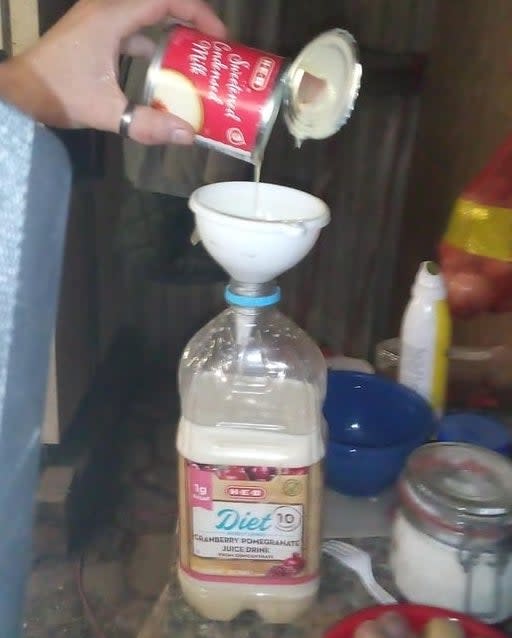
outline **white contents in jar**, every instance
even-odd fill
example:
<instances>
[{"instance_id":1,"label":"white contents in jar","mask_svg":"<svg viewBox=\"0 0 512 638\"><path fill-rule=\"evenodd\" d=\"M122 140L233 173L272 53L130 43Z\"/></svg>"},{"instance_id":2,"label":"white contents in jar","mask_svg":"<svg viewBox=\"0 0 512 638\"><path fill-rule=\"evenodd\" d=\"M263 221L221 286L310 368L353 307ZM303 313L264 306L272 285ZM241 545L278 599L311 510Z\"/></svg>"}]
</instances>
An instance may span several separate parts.
<instances>
[{"instance_id":1,"label":"white contents in jar","mask_svg":"<svg viewBox=\"0 0 512 638\"><path fill-rule=\"evenodd\" d=\"M435 539L412 525L401 512L395 519L392 535L391 567L396 585L403 595L411 602L441 607L463 612L467 611L487 622L501 622L512 615L512 555L504 557L505 565L496 560L497 555L492 552L480 555L472 570L472 592L469 611L465 609L465 595L468 578L460 562L458 549Z\"/></svg>"}]
</instances>

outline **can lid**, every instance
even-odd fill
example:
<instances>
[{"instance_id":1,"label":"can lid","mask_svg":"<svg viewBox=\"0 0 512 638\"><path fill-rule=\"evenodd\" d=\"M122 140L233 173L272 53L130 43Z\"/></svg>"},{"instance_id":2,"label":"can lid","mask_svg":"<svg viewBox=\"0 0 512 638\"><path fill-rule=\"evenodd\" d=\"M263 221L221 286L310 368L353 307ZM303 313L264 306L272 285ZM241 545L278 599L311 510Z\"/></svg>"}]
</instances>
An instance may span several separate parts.
<instances>
[{"instance_id":1,"label":"can lid","mask_svg":"<svg viewBox=\"0 0 512 638\"><path fill-rule=\"evenodd\" d=\"M362 68L358 60L358 52L355 40L347 31L340 29L332 29L315 38L304 48L291 64L284 78L285 87L284 102L284 117L289 131L299 143L306 139L324 139L334 134L343 126L350 116L359 91L362 73ZM307 74L314 80L320 80L320 87L315 96L305 97L304 87Z\"/></svg>"},{"instance_id":2,"label":"can lid","mask_svg":"<svg viewBox=\"0 0 512 638\"><path fill-rule=\"evenodd\" d=\"M417 495L423 502L430 501L456 512L461 516L494 517L509 517L512 512L512 463L502 456L489 450L464 443L432 443L418 449L412 454L407 463L404 477Z\"/></svg>"}]
</instances>

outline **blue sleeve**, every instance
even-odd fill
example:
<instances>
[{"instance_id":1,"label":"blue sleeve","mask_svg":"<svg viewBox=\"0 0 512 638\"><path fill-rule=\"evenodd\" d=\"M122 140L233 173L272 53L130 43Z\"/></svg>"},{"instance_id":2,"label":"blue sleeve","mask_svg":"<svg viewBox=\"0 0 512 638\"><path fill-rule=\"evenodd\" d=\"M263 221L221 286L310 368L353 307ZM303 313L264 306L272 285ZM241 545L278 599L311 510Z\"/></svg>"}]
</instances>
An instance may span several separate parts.
<instances>
[{"instance_id":1,"label":"blue sleeve","mask_svg":"<svg viewBox=\"0 0 512 638\"><path fill-rule=\"evenodd\" d=\"M0 636L14 638L20 637L25 584L30 565L32 530L32 514L39 462L40 432L45 401L49 351L54 328L70 186L70 165L62 145L50 132L13 108L0 102L0 530Z\"/></svg>"}]
</instances>

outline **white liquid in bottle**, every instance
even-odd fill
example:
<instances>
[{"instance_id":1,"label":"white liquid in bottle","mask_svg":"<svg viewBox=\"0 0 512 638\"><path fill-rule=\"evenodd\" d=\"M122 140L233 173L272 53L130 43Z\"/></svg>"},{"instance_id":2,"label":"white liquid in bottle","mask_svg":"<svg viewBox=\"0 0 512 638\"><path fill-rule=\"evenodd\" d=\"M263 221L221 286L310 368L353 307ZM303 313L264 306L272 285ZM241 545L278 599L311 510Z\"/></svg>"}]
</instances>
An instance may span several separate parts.
<instances>
[{"instance_id":1,"label":"white liquid in bottle","mask_svg":"<svg viewBox=\"0 0 512 638\"><path fill-rule=\"evenodd\" d=\"M229 621L246 609L256 611L266 623L288 623L301 615L313 602L319 585L318 568L321 517L322 483L320 463L324 453L322 423L311 419L306 404L316 405L315 387L296 381L286 381L268 389L260 398L262 413L267 412L277 422L279 404L289 421L291 408L295 418L293 428L269 431L268 427L234 427L234 423L247 421L247 414L242 407L230 412L228 416L229 425L213 427L197 425L182 417L179 425L177 446L180 457L180 477L189 476L181 484L200 491L203 481L208 482L214 500L202 512L198 499L190 514L183 511L192 498L180 492L180 521L188 520L187 529L180 529L180 534L188 534L179 543L184 546L191 565L199 565L203 571L202 576L179 564L179 579L185 598L204 616L214 620ZM226 411L226 386L212 374L202 376L194 390L204 397L204 420ZM226 503L221 497L221 492L245 489L251 492L265 489L269 497L241 497L240 502ZM234 531L235 517L241 520L267 520L269 531L252 531L250 522L245 532ZM243 480L244 472L254 479L258 472L277 473L269 480ZM302 562L306 565L304 577L295 577L292 566ZM255 380L240 378L233 383L241 389ZM224 531L218 531L215 514L225 523ZM209 470L194 482L196 468ZM228 508L231 513L222 519L222 511ZM219 570L226 570L226 577L219 577ZM203 573L210 570L213 575L208 578ZM291 564L290 574L284 574Z\"/></svg>"}]
</instances>

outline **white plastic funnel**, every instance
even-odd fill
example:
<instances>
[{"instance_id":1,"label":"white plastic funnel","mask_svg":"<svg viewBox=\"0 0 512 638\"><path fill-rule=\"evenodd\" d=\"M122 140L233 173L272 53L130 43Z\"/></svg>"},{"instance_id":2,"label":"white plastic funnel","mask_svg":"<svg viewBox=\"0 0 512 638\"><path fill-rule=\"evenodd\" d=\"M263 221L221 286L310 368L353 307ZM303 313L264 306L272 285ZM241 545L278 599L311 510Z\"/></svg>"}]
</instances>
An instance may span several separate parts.
<instances>
[{"instance_id":1,"label":"white plastic funnel","mask_svg":"<svg viewBox=\"0 0 512 638\"><path fill-rule=\"evenodd\" d=\"M314 245L322 228L329 223L330 215L328 207L322 200L299 190L267 183L241 182L221 182L198 188L190 197L189 206L195 214L197 231L207 251L227 272L236 281L251 283L262 283L272 280L295 265L304 258Z\"/></svg>"}]
</instances>

